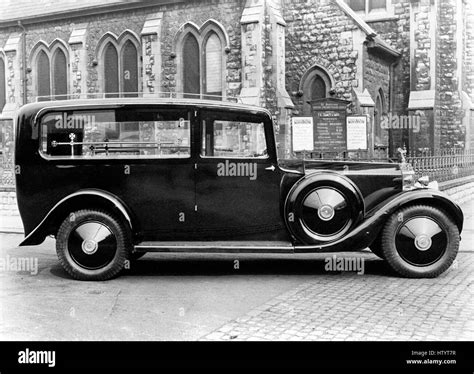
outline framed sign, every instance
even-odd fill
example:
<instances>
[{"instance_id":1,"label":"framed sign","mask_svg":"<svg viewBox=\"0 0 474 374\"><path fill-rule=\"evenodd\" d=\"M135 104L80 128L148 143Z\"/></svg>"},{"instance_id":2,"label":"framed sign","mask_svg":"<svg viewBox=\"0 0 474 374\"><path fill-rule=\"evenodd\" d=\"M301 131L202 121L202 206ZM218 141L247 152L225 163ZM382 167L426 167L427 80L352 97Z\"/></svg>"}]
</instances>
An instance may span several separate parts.
<instances>
[{"instance_id":1,"label":"framed sign","mask_svg":"<svg viewBox=\"0 0 474 374\"><path fill-rule=\"evenodd\" d=\"M322 152L335 152L339 153L346 150L346 109L349 102L344 100L329 98L319 99L311 102L314 121L314 150Z\"/></svg>"},{"instance_id":2,"label":"framed sign","mask_svg":"<svg viewBox=\"0 0 474 374\"><path fill-rule=\"evenodd\" d=\"M305 151L312 151L314 146L313 141L314 136L313 127L313 117L292 117L292 134L293 150L294 152Z\"/></svg>"},{"instance_id":3,"label":"framed sign","mask_svg":"<svg viewBox=\"0 0 474 374\"><path fill-rule=\"evenodd\" d=\"M346 121L347 146L347 150L351 151L362 150L368 150L367 133L367 117L363 115L359 115L357 116L347 116Z\"/></svg>"}]
</instances>

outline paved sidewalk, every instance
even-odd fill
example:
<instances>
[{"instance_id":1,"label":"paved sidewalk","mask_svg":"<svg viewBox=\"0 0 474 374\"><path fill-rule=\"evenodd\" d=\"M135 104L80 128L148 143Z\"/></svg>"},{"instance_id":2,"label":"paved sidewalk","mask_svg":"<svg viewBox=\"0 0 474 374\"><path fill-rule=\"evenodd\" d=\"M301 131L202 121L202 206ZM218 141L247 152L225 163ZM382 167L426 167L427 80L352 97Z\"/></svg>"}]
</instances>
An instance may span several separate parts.
<instances>
[{"instance_id":1,"label":"paved sidewalk","mask_svg":"<svg viewBox=\"0 0 474 374\"><path fill-rule=\"evenodd\" d=\"M225 324L215 331L201 338L201 340L316 340L328 341L405 340L415 341L426 340L474 340L474 199L463 205L466 220L459 254L451 268L439 277L432 279L407 279L390 276L387 268L378 274L373 272L363 275L352 273L328 273L323 271L313 279L271 299L237 319ZM382 261L369 252L365 251L355 255L364 258L366 268L382 265ZM339 253L340 257L355 256L350 253Z\"/></svg>"}]
</instances>

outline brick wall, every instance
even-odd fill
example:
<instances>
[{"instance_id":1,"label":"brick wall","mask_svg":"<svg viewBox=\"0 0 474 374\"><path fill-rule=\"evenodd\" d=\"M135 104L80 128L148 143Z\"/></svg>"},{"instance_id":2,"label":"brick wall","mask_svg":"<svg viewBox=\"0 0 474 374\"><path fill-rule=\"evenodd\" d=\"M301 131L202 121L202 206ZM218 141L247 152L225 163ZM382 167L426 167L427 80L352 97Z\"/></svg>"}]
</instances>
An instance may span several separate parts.
<instances>
[{"instance_id":1,"label":"brick wall","mask_svg":"<svg viewBox=\"0 0 474 374\"><path fill-rule=\"evenodd\" d=\"M366 53L366 58L364 61L364 86L369 92L373 98L376 98L379 90L381 88L384 94L384 98L385 102L389 102L390 74L390 67L388 63L380 58L370 53Z\"/></svg>"},{"instance_id":2,"label":"brick wall","mask_svg":"<svg viewBox=\"0 0 474 374\"><path fill-rule=\"evenodd\" d=\"M29 59L32 49L42 40L47 46L57 38L67 44L75 25L87 24L87 30L85 44L86 56L87 92L96 93L101 91L99 83L99 70L104 67L94 63L98 58L96 51L101 38L108 32L112 33L118 36L126 30L130 30L139 37L147 16L158 11L163 12L161 47L162 57L162 80L159 85L161 91L176 91L176 59L170 57L172 50L174 37L179 28L187 21L191 21L200 26L209 19L213 19L223 24L230 40L230 50L227 56L226 88L228 95L234 96L240 94L241 74L241 45L240 22L244 1L240 0L209 0L205 1L191 1L180 4L155 7L135 10L111 12L94 16L79 17L72 20L68 19L28 25L26 42L27 56L27 66L33 68ZM27 84L28 102L34 101L33 82L35 72L28 72L27 77ZM18 32L18 29L7 29L0 31L0 46L4 45L11 32ZM76 51L77 47L72 46L69 58L71 63L78 57ZM75 90L72 86L70 92L80 92L80 89ZM76 87L79 83L69 82ZM146 44L149 37L144 40Z\"/></svg>"},{"instance_id":3,"label":"brick wall","mask_svg":"<svg viewBox=\"0 0 474 374\"><path fill-rule=\"evenodd\" d=\"M435 102L435 148L447 148L464 145L464 133L461 123L463 114L461 108L461 101L459 89L460 83L457 78L457 69L461 69L462 61L457 61L457 49L456 22L457 18L456 9L456 0L444 0L439 3L438 14L437 13L438 22L438 27L436 51L436 84L437 88Z\"/></svg>"},{"instance_id":4,"label":"brick wall","mask_svg":"<svg viewBox=\"0 0 474 374\"><path fill-rule=\"evenodd\" d=\"M463 36L464 53L463 58L463 65L462 88L469 96L474 103L474 4L471 0L463 1L463 12L464 16L463 18L465 33Z\"/></svg>"},{"instance_id":5,"label":"brick wall","mask_svg":"<svg viewBox=\"0 0 474 374\"><path fill-rule=\"evenodd\" d=\"M176 91L177 82L175 78L177 73L177 62L175 58L171 58L174 37L179 28L188 21L192 21L199 27L209 19L214 19L223 25L229 38L230 50L227 56L227 94L234 97L240 93L240 88L241 78L240 74L241 68L241 34L240 19L242 12L244 1L238 0L210 0L208 1L192 1L172 6L161 7L159 10L164 12L163 17L161 49L162 55L162 79L163 91Z\"/></svg>"},{"instance_id":6,"label":"brick wall","mask_svg":"<svg viewBox=\"0 0 474 374\"><path fill-rule=\"evenodd\" d=\"M413 35L414 47L415 49L412 64L413 77L412 84L412 89L418 91L431 89L431 71L430 73L431 64L435 62L431 60L430 55L432 40L430 33L434 30L431 30L430 13L431 7L430 0L420 0L416 7L416 11L413 11Z\"/></svg>"},{"instance_id":7,"label":"brick wall","mask_svg":"<svg viewBox=\"0 0 474 374\"><path fill-rule=\"evenodd\" d=\"M356 29L354 22L347 17L337 5L331 2L312 2L310 7L306 1L283 0L283 16L287 24L286 33L286 86L295 105L294 114L300 116L303 106L303 98L296 95L302 78L305 72L316 63L328 71L335 80L336 98L352 100L351 90L353 86L357 86L356 77L356 60L359 56L353 46L352 31Z\"/></svg>"},{"instance_id":8,"label":"brick wall","mask_svg":"<svg viewBox=\"0 0 474 374\"><path fill-rule=\"evenodd\" d=\"M394 68L393 75L392 98L391 97L392 106L391 111L401 114L406 114L408 106L410 87L410 0L392 0L392 4L394 8L394 14L398 19L395 21L371 23L371 26L379 33L382 38L388 42L401 53L401 58Z\"/></svg>"}]
</instances>

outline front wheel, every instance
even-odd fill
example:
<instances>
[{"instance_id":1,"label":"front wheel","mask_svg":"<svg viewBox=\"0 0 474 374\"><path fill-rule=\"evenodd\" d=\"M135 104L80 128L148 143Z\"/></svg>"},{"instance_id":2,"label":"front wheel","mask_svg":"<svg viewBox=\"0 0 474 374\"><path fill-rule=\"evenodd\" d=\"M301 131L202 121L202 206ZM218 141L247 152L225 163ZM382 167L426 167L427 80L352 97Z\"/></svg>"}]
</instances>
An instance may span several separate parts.
<instances>
[{"instance_id":1,"label":"front wheel","mask_svg":"<svg viewBox=\"0 0 474 374\"><path fill-rule=\"evenodd\" d=\"M60 227L56 239L56 249L59 260L64 269L74 278L80 280L106 280L112 278L120 272L129 258L129 253L131 245L130 230L123 222L107 212L92 210L80 210L70 214L63 222Z\"/></svg>"},{"instance_id":2,"label":"front wheel","mask_svg":"<svg viewBox=\"0 0 474 374\"><path fill-rule=\"evenodd\" d=\"M393 270L401 276L413 278L429 278L436 277L448 269L453 262L458 252L460 236L458 228L450 216L440 209L431 206L417 205L401 209L390 217L383 229L381 237L381 254Z\"/></svg>"}]
</instances>

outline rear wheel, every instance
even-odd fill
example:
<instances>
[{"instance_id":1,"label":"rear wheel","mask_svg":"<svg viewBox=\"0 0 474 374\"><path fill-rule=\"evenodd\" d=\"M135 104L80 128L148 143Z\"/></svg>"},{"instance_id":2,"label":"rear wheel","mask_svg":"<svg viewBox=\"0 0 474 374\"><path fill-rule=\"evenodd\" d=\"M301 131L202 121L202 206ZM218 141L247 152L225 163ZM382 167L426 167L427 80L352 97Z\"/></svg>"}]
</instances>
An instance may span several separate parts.
<instances>
[{"instance_id":1,"label":"rear wheel","mask_svg":"<svg viewBox=\"0 0 474 374\"><path fill-rule=\"evenodd\" d=\"M372 244L369 247L372 252L373 253L377 256L382 259L384 259L382 251L382 245L381 234L379 234Z\"/></svg>"},{"instance_id":2,"label":"rear wheel","mask_svg":"<svg viewBox=\"0 0 474 374\"><path fill-rule=\"evenodd\" d=\"M459 245L459 230L449 215L434 206L417 205L402 209L390 217L383 229L381 239L382 244L381 249L382 254L392 269L401 276L417 278L426 277L435 277L447 270L454 260L457 254Z\"/></svg>"},{"instance_id":3,"label":"rear wheel","mask_svg":"<svg viewBox=\"0 0 474 374\"><path fill-rule=\"evenodd\" d=\"M129 253L131 245L129 228L119 219L107 212L92 210L80 210L70 214L63 222L59 228L56 240L56 249L59 260L64 269L74 278L80 280L106 280L114 277L121 271L129 257Z\"/></svg>"}]
</instances>

